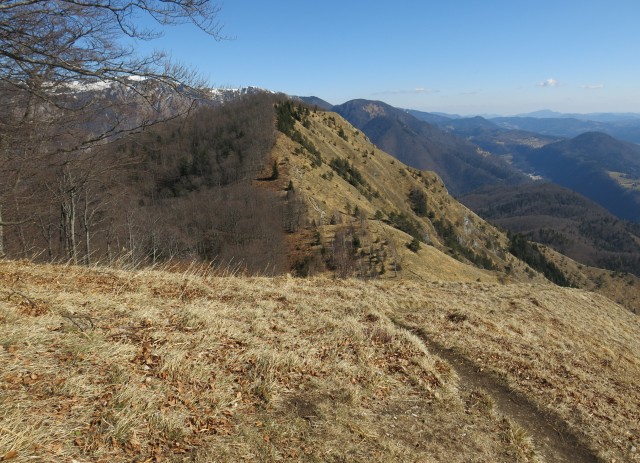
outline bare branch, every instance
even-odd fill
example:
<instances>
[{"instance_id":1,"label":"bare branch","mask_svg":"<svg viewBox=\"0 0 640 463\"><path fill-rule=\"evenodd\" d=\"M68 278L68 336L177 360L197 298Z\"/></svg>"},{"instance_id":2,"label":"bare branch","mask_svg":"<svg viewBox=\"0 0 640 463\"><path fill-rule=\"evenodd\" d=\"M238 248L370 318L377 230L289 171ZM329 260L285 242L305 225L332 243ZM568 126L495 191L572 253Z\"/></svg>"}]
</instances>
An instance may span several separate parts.
<instances>
[{"instance_id":1,"label":"bare branch","mask_svg":"<svg viewBox=\"0 0 640 463\"><path fill-rule=\"evenodd\" d=\"M47 166L56 169L90 156L94 149L130 134L138 133L157 123L171 120L188 114L199 100L204 82L194 70L171 62L164 53L157 52L141 57L133 47L129 38L147 41L159 37L166 26L191 23L216 40L223 39L218 21L219 7L210 0L0 0L0 256L3 252L4 227L13 226L11 230L22 230L22 225L33 220L19 204L31 195L23 179L30 176L34 177ZM138 24L151 24L143 28Z\"/></svg>"}]
</instances>

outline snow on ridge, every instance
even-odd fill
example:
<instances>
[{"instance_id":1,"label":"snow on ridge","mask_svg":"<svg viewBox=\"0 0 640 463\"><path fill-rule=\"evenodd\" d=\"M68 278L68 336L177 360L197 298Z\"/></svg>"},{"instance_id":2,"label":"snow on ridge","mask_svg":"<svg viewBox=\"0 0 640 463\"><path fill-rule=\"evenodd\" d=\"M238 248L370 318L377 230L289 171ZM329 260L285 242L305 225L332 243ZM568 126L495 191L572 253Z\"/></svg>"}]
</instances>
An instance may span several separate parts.
<instances>
[{"instance_id":1,"label":"snow on ridge","mask_svg":"<svg viewBox=\"0 0 640 463\"><path fill-rule=\"evenodd\" d=\"M72 91L76 92L95 91L99 91L104 90L108 88L112 85L112 82L98 80L93 82L81 81L70 81L67 85Z\"/></svg>"},{"instance_id":2,"label":"snow on ridge","mask_svg":"<svg viewBox=\"0 0 640 463\"><path fill-rule=\"evenodd\" d=\"M223 104L245 95L251 95L263 93L271 94L275 94L276 92L258 87L252 86L246 86L248 87L230 88L210 88L206 90L209 99L216 104Z\"/></svg>"},{"instance_id":3,"label":"snow on ridge","mask_svg":"<svg viewBox=\"0 0 640 463\"><path fill-rule=\"evenodd\" d=\"M276 93L269 90L254 86L246 86L248 87L228 88L209 88L208 91L212 96L221 95L243 95L259 93Z\"/></svg>"},{"instance_id":4,"label":"snow on ridge","mask_svg":"<svg viewBox=\"0 0 640 463\"><path fill-rule=\"evenodd\" d=\"M121 82L106 80L75 80L67 82L64 86L65 91L76 95L85 94L109 94L109 98L120 98L120 89L126 94L131 89L127 87L134 87L150 79L141 76L127 76ZM200 96L204 96L204 99L215 106L223 105L246 95L265 94L269 94L274 95L280 93L254 86L247 86L235 88L215 87L202 89L204 93L200 93ZM168 90L161 85L154 90L159 94ZM188 96L188 88L185 88L186 92L183 94Z\"/></svg>"}]
</instances>

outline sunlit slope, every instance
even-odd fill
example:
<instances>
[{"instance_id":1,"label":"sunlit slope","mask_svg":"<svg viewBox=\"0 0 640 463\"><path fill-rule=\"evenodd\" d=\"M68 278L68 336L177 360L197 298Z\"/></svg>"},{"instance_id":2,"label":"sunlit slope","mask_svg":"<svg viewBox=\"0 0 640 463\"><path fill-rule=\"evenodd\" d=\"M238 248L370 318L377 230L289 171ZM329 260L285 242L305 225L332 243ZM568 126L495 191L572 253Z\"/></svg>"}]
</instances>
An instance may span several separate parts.
<instances>
[{"instance_id":1,"label":"sunlit slope","mask_svg":"<svg viewBox=\"0 0 640 463\"><path fill-rule=\"evenodd\" d=\"M319 260L318 268L326 270L327 253L318 258L318 249L330 250L339 234L341 239L358 240L353 253L358 255L357 268L367 267L369 273L361 276L372 276L459 280L465 281L506 279L517 280L541 280L539 276L508 253L508 240L506 235L484 221L449 195L439 177L435 173L409 168L377 148L361 133L335 113L309 111L299 116L294 125L296 141L280 133L273 151L273 157L280 169L279 188L290 188L306 205L308 226L299 232L298 250L310 260ZM408 246L416 236L421 242L417 253Z\"/></svg>"},{"instance_id":2,"label":"sunlit slope","mask_svg":"<svg viewBox=\"0 0 640 463\"><path fill-rule=\"evenodd\" d=\"M574 289L521 285L487 286L475 284L435 284L412 287L407 283L402 301L388 315L420 332L424 337L471 360L479 370L491 373L505 381L512 390L521 392L541 409L561 418L578 438L605 462L640 461L640 347L640 320L633 314L602 296Z\"/></svg>"},{"instance_id":3,"label":"sunlit slope","mask_svg":"<svg viewBox=\"0 0 640 463\"><path fill-rule=\"evenodd\" d=\"M268 278L224 278L146 271L132 272L0 262L0 362L0 456L15 461L179 461L212 462L245 461L448 461L460 462L533 461L531 444L511 423L494 414L479 394L459 394L456 377L449 365L430 353L417 337L393 324L383 312L393 311L404 289L346 280Z\"/></svg>"},{"instance_id":4,"label":"sunlit slope","mask_svg":"<svg viewBox=\"0 0 640 463\"><path fill-rule=\"evenodd\" d=\"M637 317L599 295L547 285L472 283L439 283L319 279L218 277L199 272L125 271L0 262L0 456L22 461L146 461L377 461L500 462L559 461L539 450L545 448L510 418L496 413L490 392L468 389L458 378L455 368L433 352L427 341L434 341L476 364L478 374L492 373L537 405L566 421L582 447L608 461L638 461L640 393L640 330Z\"/></svg>"},{"instance_id":5,"label":"sunlit slope","mask_svg":"<svg viewBox=\"0 0 640 463\"><path fill-rule=\"evenodd\" d=\"M282 172L274 186L284 194L294 193L306 206L306 225L290 235L291 264L303 262L310 268L309 274L328 272L344 276L456 281L509 281L546 282L543 277L510 254L508 238L504 232L487 223L449 195L439 177L435 173L409 168L376 147L360 132L339 116L331 112L310 111L295 121L296 141L279 132L272 156ZM540 254L560 271L571 285L601 293L635 312L640 296L638 279L631 275L590 268L540 246ZM351 243L355 241L357 246L342 246L343 255L355 255L348 270L331 268L327 265L337 244ZM411 231L407 223L415 225L423 241L416 253L408 248L414 238L400 229ZM347 172L338 173L346 165ZM288 186L293 192L283 192Z\"/></svg>"},{"instance_id":6,"label":"sunlit slope","mask_svg":"<svg viewBox=\"0 0 640 463\"><path fill-rule=\"evenodd\" d=\"M632 274L596 268L584 265L569 258L548 247L540 246L544 254L559 267L577 287L601 294L636 314L640 314L640 278Z\"/></svg>"}]
</instances>

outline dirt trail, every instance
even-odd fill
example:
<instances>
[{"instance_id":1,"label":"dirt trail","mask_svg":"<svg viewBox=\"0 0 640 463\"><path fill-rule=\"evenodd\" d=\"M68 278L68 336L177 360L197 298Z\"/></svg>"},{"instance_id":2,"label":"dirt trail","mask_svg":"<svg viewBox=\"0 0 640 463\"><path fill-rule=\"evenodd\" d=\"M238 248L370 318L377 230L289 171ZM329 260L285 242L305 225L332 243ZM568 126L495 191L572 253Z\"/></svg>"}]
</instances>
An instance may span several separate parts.
<instances>
[{"instance_id":1,"label":"dirt trail","mask_svg":"<svg viewBox=\"0 0 640 463\"><path fill-rule=\"evenodd\" d=\"M464 390L482 389L492 398L498 413L512 420L525 430L532 439L535 447L547 463L596 463L601 462L589 449L585 448L571 432L563 421L549 413L540 410L524 395L513 391L505 384L492 374L483 371L471 361L453 350L447 349L432 340L420 329L405 325L398 320L394 320L397 326L408 330L417 335L425 344L429 351L437 355L448 362L453 368L460 379L459 387Z\"/></svg>"}]
</instances>

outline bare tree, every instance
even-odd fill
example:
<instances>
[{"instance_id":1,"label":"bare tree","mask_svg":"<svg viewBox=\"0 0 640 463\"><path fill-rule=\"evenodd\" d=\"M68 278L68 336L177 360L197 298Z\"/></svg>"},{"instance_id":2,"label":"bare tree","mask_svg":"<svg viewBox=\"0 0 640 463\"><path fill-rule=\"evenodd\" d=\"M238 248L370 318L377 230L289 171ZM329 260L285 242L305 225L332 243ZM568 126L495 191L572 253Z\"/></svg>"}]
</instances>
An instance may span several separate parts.
<instances>
[{"instance_id":1,"label":"bare tree","mask_svg":"<svg viewBox=\"0 0 640 463\"><path fill-rule=\"evenodd\" d=\"M40 98L48 99L56 85L68 83L87 78L125 83L124 78L133 76L157 79L177 87L187 84L188 73L185 69L171 64L162 53L157 52L145 57L139 57L131 46L122 45L123 36L143 40L151 40L161 35L159 28L141 28L137 25L144 16L153 18L159 26L174 25L189 22L193 23L216 39L220 39L220 27L216 20L219 8L209 0L4 0L0 5L0 78L3 82L29 92Z\"/></svg>"},{"instance_id":2,"label":"bare tree","mask_svg":"<svg viewBox=\"0 0 640 463\"><path fill-rule=\"evenodd\" d=\"M139 56L133 47L122 39L151 40L161 35L161 26L192 22L216 39L220 39L220 27L216 20L218 9L210 0L6 0L0 4L0 89L3 99L19 112L18 117L0 119L0 130L4 132L21 127L25 121L46 118L53 114L57 115L56 126L61 125L65 116L95 106L94 98L69 98L69 90L83 90L116 84L138 100L146 103L150 112L132 123L129 116L120 114L121 107L105 112L109 119L88 137L85 130L82 137L69 137L63 142L62 132L69 136L69 130L55 132L56 149L72 150L152 123L160 107L159 90L180 92L194 96L193 90L202 84L191 69L173 63L160 51L147 56ZM141 28L137 26L144 16L151 17L159 28ZM101 101L99 110L103 115L106 102ZM77 125L77 119L71 115L72 123Z\"/></svg>"},{"instance_id":3,"label":"bare tree","mask_svg":"<svg viewBox=\"0 0 640 463\"><path fill-rule=\"evenodd\" d=\"M221 40L221 27L217 20L219 7L210 0L1 0L0 9L0 256L4 251L4 227L31 219L27 217L5 218L6 204L11 201L28 170L42 169L51 153L73 153L79 150L91 150L97 145L187 112L199 95L198 88L204 84L192 69L174 64L161 51L140 57L133 46L134 40L152 40L160 36L164 26L192 23L216 40ZM98 97L88 90L108 88L118 93L115 97Z\"/></svg>"}]
</instances>

